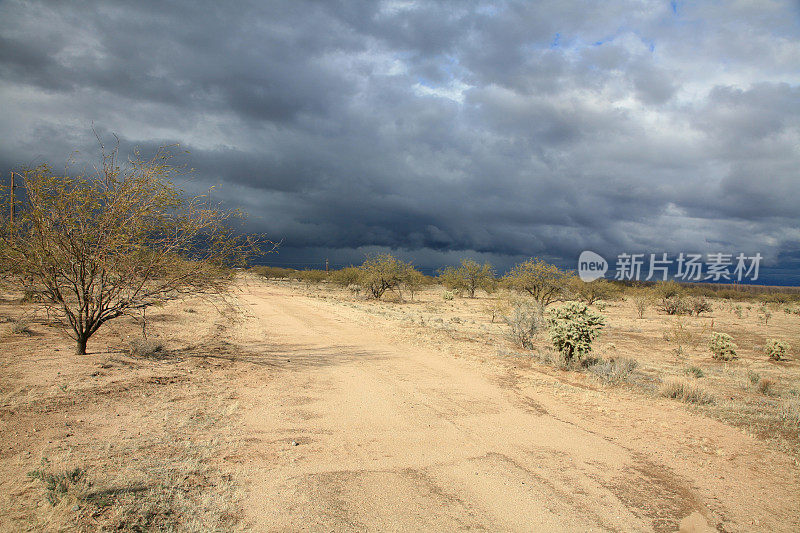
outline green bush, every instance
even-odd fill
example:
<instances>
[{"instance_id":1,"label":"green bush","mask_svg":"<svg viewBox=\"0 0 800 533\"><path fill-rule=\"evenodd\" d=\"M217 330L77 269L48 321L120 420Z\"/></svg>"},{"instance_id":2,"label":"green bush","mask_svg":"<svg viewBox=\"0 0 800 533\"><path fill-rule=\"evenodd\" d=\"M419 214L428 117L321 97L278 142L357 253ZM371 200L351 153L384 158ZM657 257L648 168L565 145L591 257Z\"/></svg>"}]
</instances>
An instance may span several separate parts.
<instances>
[{"instance_id":1,"label":"green bush","mask_svg":"<svg viewBox=\"0 0 800 533\"><path fill-rule=\"evenodd\" d=\"M408 290L413 301L415 294L431 283L431 278L412 268L408 273L403 282L403 287Z\"/></svg>"},{"instance_id":2,"label":"green bush","mask_svg":"<svg viewBox=\"0 0 800 533\"><path fill-rule=\"evenodd\" d=\"M258 275L260 275L269 279L290 279L296 277L298 271L293 269L258 265L250 268L250 271Z\"/></svg>"},{"instance_id":3,"label":"green bush","mask_svg":"<svg viewBox=\"0 0 800 533\"><path fill-rule=\"evenodd\" d=\"M572 274L537 258L532 258L513 267L503 278L504 286L526 293L533 297L542 309L552 303L565 300Z\"/></svg>"},{"instance_id":4,"label":"green bush","mask_svg":"<svg viewBox=\"0 0 800 533\"><path fill-rule=\"evenodd\" d=\"M591 351L591 343L599 334L605 323L605 319L602 315L592 312L586 304L582 303L572 302L552 311L548 317L549 333L555 349L562 353L567 360L580 359Z\"/></svg>"},{"instance_id":5,"label":"green bush","mask_svg":"<svg viewBox=\"0 0 800 533\"><path fill-rule=\"evenodd\" d=\"M682 296L684 294L684 290L682 286L674 280L668 281L658 281L653 287L653 291L657 298L664 300L678 296Z\"/></svg>"},{"instance_id":6,"label":"green bush","mask_svg":"<svg viewBox=\"0 0 800 533\"><path fill-rule=\"evenodd\" d=\"M355 267L347 267L331 272L329 277L330 281L344 288L359 284L361 277L361 273L359 269Z\"/></svg>"},{"instance_id":7,"label":"green bush","mask_svg":"<svg viewBox=\"0 0 800 533\"><path fill-rule=\"evenodd\" d=\"M389 253L385 253L373 256L368 256L359 268L361 274L360 282L370 293L373 298L380 299L384 292L388 290L392 291L400 288L400 286L408 280L414 270L411 264L398 259Z\"/></svg>"},{"instance_id":8,"label":"green bush","mask_svg":"<svg viewBox=\"0 0 800 533\"><path fill-rule=\"evenodd\" d=\"M689 366L684 370L684 374L693 376L694 377L700 379L698 378L703 378L705 375L702 369L696 366Z\"/></svg>"},{"instance_id":9,"label":"green bush","mask_svg":"<svg viewBox=\"0 0 800 533\"><path fill-rule=\"evenodd\" d=\"M311 284L320 283L324 281L328 278L329 273L327 271L319 269L310 269L308 270L301 270L296 272L295 276L298 281L302 281Z\"/></svg>"},{"instance_id":10,"label":"green bush","mask_svg":"<svg viewBox=\"0 0 800 533\"><path fill-rule=\"evenodd\" d=\"M787 342L781 341L774 339L769 339L765 345L764 350L768 357L773 360L783 360L787 358L791 347Z\"/></svg>"},{"instance_id":11,"label":"green bush","mask_svg":"<svg viewBox=\"0 0 800 533\"><path fill-rule=\"evenodd\" d=\"M589 282L585 282L577 277L573 277L570 281L569 291L572 297L589 305L593 305L602 301L608 301L618 299L620 294L620 287L616 284L602 278Z\"/></svg>"},{"instance_id":12,"label":"green bush","mask_svg":"<svg viewBox=\"0 0 800 533\"><path fill-rule=\"evenodd\" d=\"M736 349L738 347L734 344L731 336L727 334L718 332L713 332L708 345L714 359L726 361L735 359L737 358Z\"/></svg>"},{"instance_id":13,"label":"green bush","mask_svg":"<svg viewBox=\"0 0 800 533\"><path fill-rule=\"evenodd\" d=\"M444 269L440 272L438 277L440 281L447 289L464 291L469 297L473 298L477 289L482 289L489 293L493 292L496 282L494 267L488 263L481 264L471 259L465 259L461 261L461 266L457 268L451 266Z\"/></svg>"},{"instance_id":14,"label":"green bush","mask_svg":"<svg viewBox=\"0 0 800 533\"><path fill-rule=\"evenodd\" d=\"M49 503L54 506L58 503L65 494L70 490L71 486L81 484L84 480L86 472L80 468L75 468L58 474L39 469L28 472L28 478L40 480L47 490L46 494L46 498Z\"/></svg>"}]
</instances>

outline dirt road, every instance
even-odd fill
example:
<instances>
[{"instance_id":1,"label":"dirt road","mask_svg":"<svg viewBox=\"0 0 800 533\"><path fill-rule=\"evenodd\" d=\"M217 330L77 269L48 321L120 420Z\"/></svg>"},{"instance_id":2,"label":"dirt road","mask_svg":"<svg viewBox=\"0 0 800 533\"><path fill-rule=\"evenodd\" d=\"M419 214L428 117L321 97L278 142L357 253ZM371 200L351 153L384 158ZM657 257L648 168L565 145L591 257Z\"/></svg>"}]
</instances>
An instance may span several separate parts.
<instances>
[{"instance_id":1,"label":"dirt road","mask_svg":"<svg viewBox=\"0 0 800 533\"><path fill-rule=\"evenodd\" d=\"M478 363L407 342L389 320L367 320L352 308L306 297L280 285L251 282L238 295L249 316L230 333L230 341L253 355L254 370L243 378L239 390L247 437L241 453L225 459L249 485L244 508L246 526L258 530L365 530L447 531L467 529L534 531L676 531L681 520L693 514L698 532L705 521L721 530L797 530L798 477L796 463L740 432L677 407L664 408L665 401L624 393L583 391L544 379L508 380L514 366Z\"/></svg>"}]
</instances>

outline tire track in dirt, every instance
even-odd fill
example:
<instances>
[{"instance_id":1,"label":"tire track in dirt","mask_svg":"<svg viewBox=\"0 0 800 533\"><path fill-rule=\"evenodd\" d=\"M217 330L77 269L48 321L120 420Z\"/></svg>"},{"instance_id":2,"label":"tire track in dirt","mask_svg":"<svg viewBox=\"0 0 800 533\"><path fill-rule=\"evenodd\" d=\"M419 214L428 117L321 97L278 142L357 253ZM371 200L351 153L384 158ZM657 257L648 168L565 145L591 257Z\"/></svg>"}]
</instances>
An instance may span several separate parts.
<instances>
[{"instance_id":1,"label":"tire track in dirt","mask_svg":"<svg viewBox=\"0 0 800 533\"><path fill-rule=\"evenodd\" d=\"M708 517L711 513L688 481L630 449L578 425L558 419L533 400L503 386L460 361L422 347L400 344L382 330L380 320L373 329L348 320L345 311L293 294L289 289L252 282L239 296L249 315L229 340L243 349L253 363L261 358L271 364L256 366L241 381L245 425L252 438L234 460L250 488L244 511L249 525L256 530L461 530L466 529L576 531L675 531L681 519L696 511Z\"/></svg>"}]
</instances>

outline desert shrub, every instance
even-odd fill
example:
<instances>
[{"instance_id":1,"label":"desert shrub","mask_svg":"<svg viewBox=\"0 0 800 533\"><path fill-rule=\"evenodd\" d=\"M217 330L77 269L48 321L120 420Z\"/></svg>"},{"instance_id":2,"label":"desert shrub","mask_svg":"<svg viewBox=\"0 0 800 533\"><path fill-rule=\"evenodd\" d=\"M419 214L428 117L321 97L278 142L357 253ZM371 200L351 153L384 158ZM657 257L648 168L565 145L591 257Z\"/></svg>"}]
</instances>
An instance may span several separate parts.
<instances>
[{"instance_id":1,"label":"desert shrub","mask_svg":"<svg viewBox=\"0 0 800 533\"><path fill-rule=\"evenodd\" d=\"M791 346L786 342L773 339L769 339L764 347L764 351L769 358L777 361L786 359L791 348Z\"/></svg>"},{"instance_id":2,"label":"desert shrub","mask_svg":"<svg viewBox=\"0 0 800 533\"><path fill-rule=\"evenodd\" d=\"M250 271L258 275L271 279L291 279L295 278L298 271L293 269L261 265L250 267Z\"/></svg>"},{"instance_id":3,"label":"desert shrub","mask_svg":"<svg viewBox=\"0 0 800 533\"><path fill-rule=\"evenodd\" d=\"M295 276L298 281L302 281L308 284L313 284L320 283L328 279L329 272L319 269L311 269L307 270L301 270L295 272Z\"/></svg>"},{"instance_id":4,"label":"desert shrub","mask_svg":"<svg viewBox=\"0 0 800 533\"><path fill-rule=\"evenodd\" d=\"M741 304L735 304L732 310L735 315L739 318L743 318L743 308Z\"/></svg>"},{"instance_id":5,"label":"desert shrub","mask_svg":"<svg viewBox=\"0 0 800 533\"><path fill-rule=\"evenodd\" d=\"M135 337L137 338L130 339L127 344L127 353L134 357L146 358L151 357L158 357L165 354L165 348L163 342L153 339L146 339Z\"/></svg>"},{"instance_id":6,"label":"desert shrub","mask_svg":"<svg viewBox=\"0 0 800 533\"><path fill-rule=\"evenodd\" d=\"M41 290L35 288L27 287L23 289L23 294L20 300L21 303L41 302L45 300L46 296Z\"/></svg>"},{"instance_id":7,"label":"desert shrub","mask_svg":"<svg viewBox=\"0 0 800 533\"><path fill-rule=\"evenodd\" d=\"M684 295L684 289L676 281L671 280L669 281L658 281L653 287L653 292L658 299L666 299Z\"/></svg>"},{"instance_id":8,"label":"desert shrub","mask_svg":"<svg viewBox=\"0 0 800 533\"><path fill-rule=\"evenodd\" d=\"M772 393L775 383L771 378L762 377L759 373L752 371L748 371L747 378L750 387L754 388L762 394L768 395Z\"/></svg>"},{"instance_id":9,"label":"desert shrub","mask_svg":"<svg viewBox=\"0 0 800 533\"><path fill-rule=\"evenodd\" d=\"M662 298L660 305L661 309L668 315L680 315L691 314L691 307L683 297L678 295Z\"/></svg>"},{"instance_id":10,"label":"desert shrub","mask_svg":"<svg viewBox=\"0 0 800 533\"><path fill-rule=\"evenodd\" d=\"M79 486L84 483L85 471L79 467L59 473L55 473L49 472L43 469L39 469L28 472L28 478L39 480L44 486L46 490L46 500L53 506L59 503L62 497L68 493L72 487Z\"/></svg>"},{"instance_id":11,"label":"desert shrub","mask_svg":"<svg viewBox=\"0 0 800 533\"><path fill-rule=\"evenodd\" d=\"M697 379L705 377L705 375L702 369L696 366L689 366L684 370L684 374L692 376Z\"/></svg>"},{"instance_id":12,"label":"desert shrub","mask_svg":"<svg viewBox=\"0 0 800 533\"><path fill-rule=\"evenodd\" d=\"M691 314L691 308L684 297L685 291L676 281L667 281L665 282L658 282L652 289L656 299L659 301L659 306L662 311L669 315Z\"/></svg>"},{"instance_id":13,"label":"desert shrub","mask_svg":"<svg viewBox=\"0 0 800 533\"><path fill-rule=\"evenodd\" d=\"M737 346L734 344L731 336L727 334L719 332L712 332L709 344L709 348L714 359L726 361L732 360L737 358L736 350Z\"/></svg>"},{"instance_id":14,"label":"desert shrub","mask_svg":"<svg viewBox=\"0 0 800 533\"><path fill-rule=\"evenodd\" d=\"M430 283L431 278L412 268L403 282L403 286L408 290L411 295L412 301L417 292Z\"/></svg>"},{"instance_id":15,"label":"desert shrub","mask_svg":"<svg viewBox=\"0 0 800 533\"><path fill-rule=\"evenodd\" d=\"M540 363L555 367L561 370L569 370L575 368L575 362L566 358L563 353L548 348L533 354L538 359Z\"/></svg>"},{"instance_id":16,"label":"desert shrub","mask_svg":"<svg viewBox=\"0 0 800 533\"><path fill-rule=\"evenodd\" d=\"M333 283L344 288L347 288L354 285L358 285L360 279L361 273L359 269L355 267L347 267L330 272L329 279Z\"/></svg>"},{"instance_id":17,"label":"desert shrub","mask_svg":"<svg viewBox=\"0 0 800 533\"><path fill-rule=\"evenodd\" d=\"M784 424L794 428L795 427L800 428L800 398L796 395L792 397L784 399L780 404L778 410L778 415Z\"/></svg>"},{"instance_id":18,"label":"desert shrub","mask_svg":"<svg viewBox=\"0 0 800 533\"><path fill-rule=\"evenodd\" d=\"M620 290L617 285L607 280L602 278L589 282L585 282L575 276L570 282L570 291L572 297L589 305L591 305L602 300L613 300L619 296Z\"/></svg>"},{"instance_id":19,"label":"desert shrub","mask_svg":"<svg viewBox=\"0 0 800 533\"><path fill-rule=\"evenodd\" d=\"M361 275L360 284L367 289L373 298L378 299L388 290L396 290L408 279L414 269L412 265L399 259L388 253L372 256L368 256L359 268Z\"/></svg>"},{"instance_id":20,"label":"desert shrub","mask_svg":"<svg viewBox=\"0 0 800 533\"><path fill-rule=\"evenodd\" d=\"M773 292L759 295L759 300L766 304L767 303L784 304L789 303L795 299L793 295L781 292Z\"/></svg>"},{"instance_id":21,"label":"desert shrub","mask_svg":"<svg viewBox=\"0 0 800 533\"><path fill-rule=\"evenodd\" d=\"M765 325L767 325L772 315L771 311L768 308L766 303L763 303L760 307L758 312L759 320Z\"/></svg>"},{"instance_id":22,"label":"desert shrub","mask_svg":"<svg viewBox=\"0 0 800 533\"><path fill-rule=\"evenodd\" d=\"M24 320L20 319L12 320L10 328L11 333L17 335L30 335L33 333L31 329L29 323Z\"/></svg>"},{"instance_id":23,"label":"desert shrub","mask_svg":"<svg viewBox=\"0 0 800 533\"><path fill-rule=\"evenodd\" d=\"M674 342L676 343L681 352L683 352L683 347L687 345L695 345L697 341L697 336L690 328L686 320L679 317L676 317L665 330L663 336L664 340Z\"/></svg>"},{"instance_id":24,"label":"desert shrub","mask_svg":"<svg viewBox=\"0 0 800 533\"><path fill-rule=\"evenodd\" d=\"M454 293L451 291L446 290L442 292L442 296L445 301L450 301L454 299Z\"/></svg>"},{"instance_id":25,"label":"desert shrub","mask_svg":"<svg viewBox=\"0 0 800 533\"><path fill-rule=\"evenodd\" d=\"M761 394L768 395L772 394L775 384L774 380L767 378L761 378L756 384L756 388Z\"/></svg>"},{"instance_id":26,"label":"desert shrub","mask_svg":"<svg viewBox=\"0 0 800 533\"><path fill-rule=\"evenodd\" d=\"M631 376L638 365L637 360L622 357L622 358L611 359L607 361L602 359L587 367L590 372L603 381L612 384L618 384L628 382Z\"/></svg>"},{"instance_id":27,"label":"desert shrub","mask_svg":"<svg viewBox=\"0 0 800 533\"><path fill-rule=\"evenodd\" d=\"M602 315L592 312L587 305L582 303L572 302L554 310L547 319L551 339L556 350L564 354L567 360L580 359L591 351L591 343L599 334L605 323L605 319Z\"/></svg>"},{"instance_id":28,"label":"desert shrub","mask_svg":"<svg viewBox=\"0 0 800 533\"><path fill-rule=\"evenodd\" d=\"M509 327L508 338L515 344L527 349L533 348L533 338L539 330L541 326L541 316L533 306L524 302L516 302L513 307L509 315L503 317L505 322Z\"/></svg>"},{"instance_id":29,"label":"desert shrub","mask_svg":"<svg viewBox=\"0 0 800 533\"><path fill-rule=\"evenodd\" d=\"M732 289L722 289L724 290L719 290L715 292L715 296L723 299L730 300L741 300L744 295L740 292Z\"/></svg>"},{"instance_id":30,"label":"desert shrub","mask_svg":"<svg viewBox=\"0 0 800 533\"><path fill-rule=\"evenodd\" d=\"M493 324L498 317L502 317L509 313L513 307L512 301L505 295L500 295L502 296L493 299L490 304L485 307L486 311L491 316L491 321Z\"/></svg>"},{"instance_id":31,"label":"desert shrub","mask_svg":"<svg viewBox=\"0 0 800 533\"><path fill-rule=\"evenodd\" d=\"M496 281L494 267L488 263L481 264L471 259L465 259L461 261L461 266L457 268L450 266L440 271L438 278L441 283L447 288L451 290L459 290L464 291L470 298L474 297L477 289L482 289L489 293L493 291Z\"/></svg>"},{"instance_id":32,"label":"desert shrub","mask_svg":"<svg viewBox=\"0 0 800 533\"><path fill-rule=\"evenodd\" d=\"M712 308L710 302L704 297L700 296L692 298L689 304L690 308L690 314L693 313L697 316L704 312L711 312Z\"/></svg>"},{"instance_id":33,"label":"desert shrub","mask_svg":"<svg viewBox=\"0 0 800 533\"><path fill-rule=\"evenodd\" d=\"M707 404L711 404L715 402L715 398L696 383L681 379L672 378L666 381L662 384L659 390L660 395L664 397L676 399L688 403L698 404L702 405Z\"/></svg>"},{"instance_id":34,"label":"desert shrub","mask_svg":"<svg viewBox=\"0 0 800 533\"><path fill-rule=\"evenodd\" d=\"M649 294L644 291L637 291L631 296L631 300L633 303L637 313L639 319L643 319L647 308L652 304L652 299Z\"/></svg>"}]
</instances>

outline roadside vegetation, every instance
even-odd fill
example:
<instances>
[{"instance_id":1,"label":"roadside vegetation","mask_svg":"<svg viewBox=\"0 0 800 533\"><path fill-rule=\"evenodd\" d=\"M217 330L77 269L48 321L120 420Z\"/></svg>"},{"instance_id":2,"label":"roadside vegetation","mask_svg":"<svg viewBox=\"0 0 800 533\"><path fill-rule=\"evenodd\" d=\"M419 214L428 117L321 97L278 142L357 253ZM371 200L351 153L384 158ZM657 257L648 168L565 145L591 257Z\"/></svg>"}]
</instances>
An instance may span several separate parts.
<instances>
[{"instance_id":1,"label":"roadside vegetation","mask_svg":"<svg viewBox=\"0 0 800 533\"><path fill-rule=\"evenodd\" d=\"M181 170L171 166L168 152L120 163L116 150L104 155L93 175L60 176L44 165L21 174L26 193L0 212L0 339L17 355L5 362L0 404L10 442L4 452L31 467L25 476L10 481L15 492L5 500L20 530L62 529L144 531L230 530L237 526L236 486L218 465L243 460L234 453L243 437L235 434L237 393L210 379L191 379L194 373L230 370L238 360L264 365L263 354L236 354L220 336L244 311L227 307L224 299L238 271L253 254L274 251L276 245L261 238L237 233L233 225L243 214L211 205L205 196L188 197L172 183ZM430 277L391 253L367 256L361 264L333 270L255 266L242 276L255 276L402 324L414 342L423 342L459 357L492 358L522 380L538 373L561 383L614 394L621 390L651 401L692 409L743 429L800 457L800 364L794 347L800 345L800 289L789 289L674 283L623 283L601 279L586 284L570 272L539 258L527 259L500 276L493 265L467 257ZM28 362L42 366L40 383L19 385L13 380L29 371ZM62 357L57 332L70 335L75 353L86 357ZM87 405L93 412L91 424L83 416ZM38 446L32 453L22 441Z\"/></svg>"},{"instance_id":2,"label":"roadside vegetation","mask_svg":"<svg viewBox=\"0 0 800 533\"><path fill-rule=\"evenodd\" d=\"M255 267L253 272L286 283L302 282L309 295L333 300L385 317L403 321L437 345L460 341L475 344L479 350L494 349L512 359L527 358L542 372L564 373L602 388L622 386L651 398L680 401L710 416L745 429L762 438L774 440L787 449L800 453L800 367L792 346L800 342L800 289L667 282L625 283L603 279L585 283L574 274L536 257L522 262L500 277L492 265L464 258L460 264L441 269L436 277L424 276L410 264L385 256L367 259L364 264L330 272ZM375 284L376 272L391 272L390 280ZM747 372L757 372L760 378L752 383Z\"/></svg>"}]
</instances>

